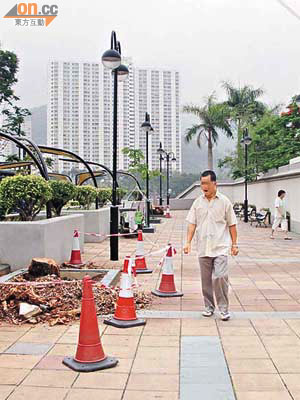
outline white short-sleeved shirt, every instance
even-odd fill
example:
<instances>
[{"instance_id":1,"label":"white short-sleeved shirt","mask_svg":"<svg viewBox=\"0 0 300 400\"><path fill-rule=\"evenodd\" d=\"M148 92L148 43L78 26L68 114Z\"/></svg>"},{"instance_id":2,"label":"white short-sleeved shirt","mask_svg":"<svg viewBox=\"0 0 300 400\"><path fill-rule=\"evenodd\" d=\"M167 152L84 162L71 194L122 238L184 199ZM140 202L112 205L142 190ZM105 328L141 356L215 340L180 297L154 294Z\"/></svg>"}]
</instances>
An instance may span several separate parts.
<instances>
[{"instance_id":1,"label":"white short-sleeved shirt","mask_svg":"<svg viewBox=\"0 0 300 400\"><path fill-rule=\"evenodd\" d=\"M231 239L229 231L229 226L237 225L237 220L230 200L218 191L215 198L210 201L206 199L205 195L202 195L195 200L187 216L186 220L190 223L196 225L197 252L199 257L216 257L220 255L228 255L231 243Z\"/></svg>"},{"instance_id":2,"label":"white short-sleeved shirt","mask_svg":"<svg viewBox=\"0 0 300 400\"><path fill-rule=\"evenodd\" d=\"M286 215L286 212L285 201L279 197L277 197L275 201L275 218L282 218L282 215L285 219Z\"/></svg>"}]
</instances>

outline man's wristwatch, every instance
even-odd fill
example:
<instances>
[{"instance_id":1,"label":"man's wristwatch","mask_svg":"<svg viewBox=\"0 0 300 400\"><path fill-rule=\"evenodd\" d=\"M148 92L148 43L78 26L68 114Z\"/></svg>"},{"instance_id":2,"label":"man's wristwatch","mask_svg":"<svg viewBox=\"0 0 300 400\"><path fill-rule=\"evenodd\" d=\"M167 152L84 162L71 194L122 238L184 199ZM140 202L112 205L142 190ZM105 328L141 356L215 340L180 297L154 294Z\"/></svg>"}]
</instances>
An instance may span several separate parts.
<instances>
[{"instance_id":1,"label":"man's wristwatch","mask_svg":"<svg viewBox=\"0 0 300 400\"><path fill-rule=\"evenodd\" d=\"M238 248L239 246L235 244L232 244L232 247Z\"/></svg>"}]
</instances>

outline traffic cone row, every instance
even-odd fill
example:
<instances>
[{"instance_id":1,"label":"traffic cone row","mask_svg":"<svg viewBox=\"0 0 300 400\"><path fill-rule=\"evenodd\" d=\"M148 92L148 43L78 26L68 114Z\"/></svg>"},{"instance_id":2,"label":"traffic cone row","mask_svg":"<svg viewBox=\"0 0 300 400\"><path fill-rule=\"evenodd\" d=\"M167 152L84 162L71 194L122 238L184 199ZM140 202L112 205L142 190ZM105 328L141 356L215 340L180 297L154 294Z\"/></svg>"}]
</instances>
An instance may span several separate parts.
<instances>
[{"instance_id":1,"label":"traffic cone row","mask_svg":"<svg viewBox=\"0 0 300 400\"><path fill-rule=\"evenodd\" d=\"M106 356L102 346L99 331L95 302L92 287L92 280L90 276L84 276L83 281L82 308L81 310L79 340L77 350L75 357L65 357L62 363L73 370L81 372L88 372L115 367L119 361L115 358ZM121 277L120 291L119 293L114 316L104 321L105 324L121 328L128 328L147 324L145 320L137 318L134 297L132 289L132 277L136 277L136 266L133 260L129 256L125 259ZM177 291L174 283L173 256L174 249L170 244L163 262L161 283L158 290L152 290L153 294L160 297L176 297L183 296L183 293ZM78 236L74 234L74 238L78 240Z\"/></svg>"}]
</instances>

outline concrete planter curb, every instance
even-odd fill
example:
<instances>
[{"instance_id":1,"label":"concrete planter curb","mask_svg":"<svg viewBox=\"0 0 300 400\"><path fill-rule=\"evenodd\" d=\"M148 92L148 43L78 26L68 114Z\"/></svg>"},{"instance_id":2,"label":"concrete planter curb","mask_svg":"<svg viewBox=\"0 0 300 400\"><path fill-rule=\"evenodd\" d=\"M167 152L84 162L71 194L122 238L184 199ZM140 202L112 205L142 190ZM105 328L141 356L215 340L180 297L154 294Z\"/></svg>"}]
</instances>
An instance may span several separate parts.
<instances>
[{"instance_id":1,"label":"concrete planter curb","mask_svg":"<svg viewBox=\"0 0 300 400\"><path fill-rule=\"evenodd\" d=\"M74 230L77 229L84 232L84 218L81 214L71 215L58 217L50 219L41 220L29 222L0 222L0 262L11 265L11 271L26 267L30 264L32 258L39 257L53 258L56 262L61 263L69 260L72 247L72 241ZM83 253L84 236L80 236L80 244L81 250Z\"/></svg>"},{"instance_id":2,"label":"concrete planter curb","mask_svg":"<svg viewBox=\"0 0 300 400\"><path fill-rule=\"evenodd\" d=\"M109 269L65 269L61 268L61 274L62 278L66 277L71 279L82 280L85 275L90 275L92 278L102 272L106 273L100 283L107 287L111 286L115 286L119 281L120 276L121 272L119 269L115 270ZM0 283L8 282L12 279L23 274L28 272L28 268L23 268L1 277L0 278Z\"/></svg>"}]
</instances>

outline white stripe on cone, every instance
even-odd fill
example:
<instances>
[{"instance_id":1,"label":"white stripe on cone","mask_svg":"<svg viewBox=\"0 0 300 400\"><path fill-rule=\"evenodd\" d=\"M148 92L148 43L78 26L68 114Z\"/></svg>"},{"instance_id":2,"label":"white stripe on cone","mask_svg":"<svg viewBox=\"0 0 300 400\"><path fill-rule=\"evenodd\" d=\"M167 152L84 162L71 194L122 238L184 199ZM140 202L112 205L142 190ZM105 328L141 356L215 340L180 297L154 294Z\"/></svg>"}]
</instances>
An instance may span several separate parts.
<instances>
[{"instance_id":1,"label":"white stripe on cone","mask_svg":"<svg viewBox=\"0 0 300 400\"><path fill-rule=\"evenodd\" d=\"M137 286L138 284L137 280L137 276L136 269L133 269L134 268L136 268L135 259L132 260L132 264L133 279L134 285Z\"/></svg>"},{"instance_id":2,"label":"white stripe on cone","mask_svg":"<svg viewBox=\"0 0 300 400\"><path fill-rule=\"evenodd\" d=\"M136 256L144 256L145 252L144 251L144 243L143 241L139 241L137 242L136 251Z\"/></svg>"},{"instance_id":3,"label":"white stripe on cone","mask_svg":"<svg viewBox=\"0 0 300 400\"><path fill-rule=\"evenodd\" d=\"M126 273L122 273L121 277L121 281L120 288L119 297L126 298L131 298L133 297L132 286L132 261L133 260L129 259L128 270L128 274Z\"/></svg>"},{"instance_id":4,"label":"white stripe on cone","mask_svg":"<svg viewBox=\"0 0 300 400\"><path fill-rule=\"evenodd\" d=\"M166 256L164 260L163 269L162 274L165 275L173 275L174 273L172 259L172 257L170 257Z\"/></svg>"},{"instance_id":5,"label":"white stripe on cone","mask_svg":"<svg viewBox=\"0 0 300 400\"><path fill-rule=\"evenodd\" d=\"M79 236L77 231L74 232L73 241L73 246L72 250L76 250L80 251L80 249Z\"/></svg>"}]
</instances>

